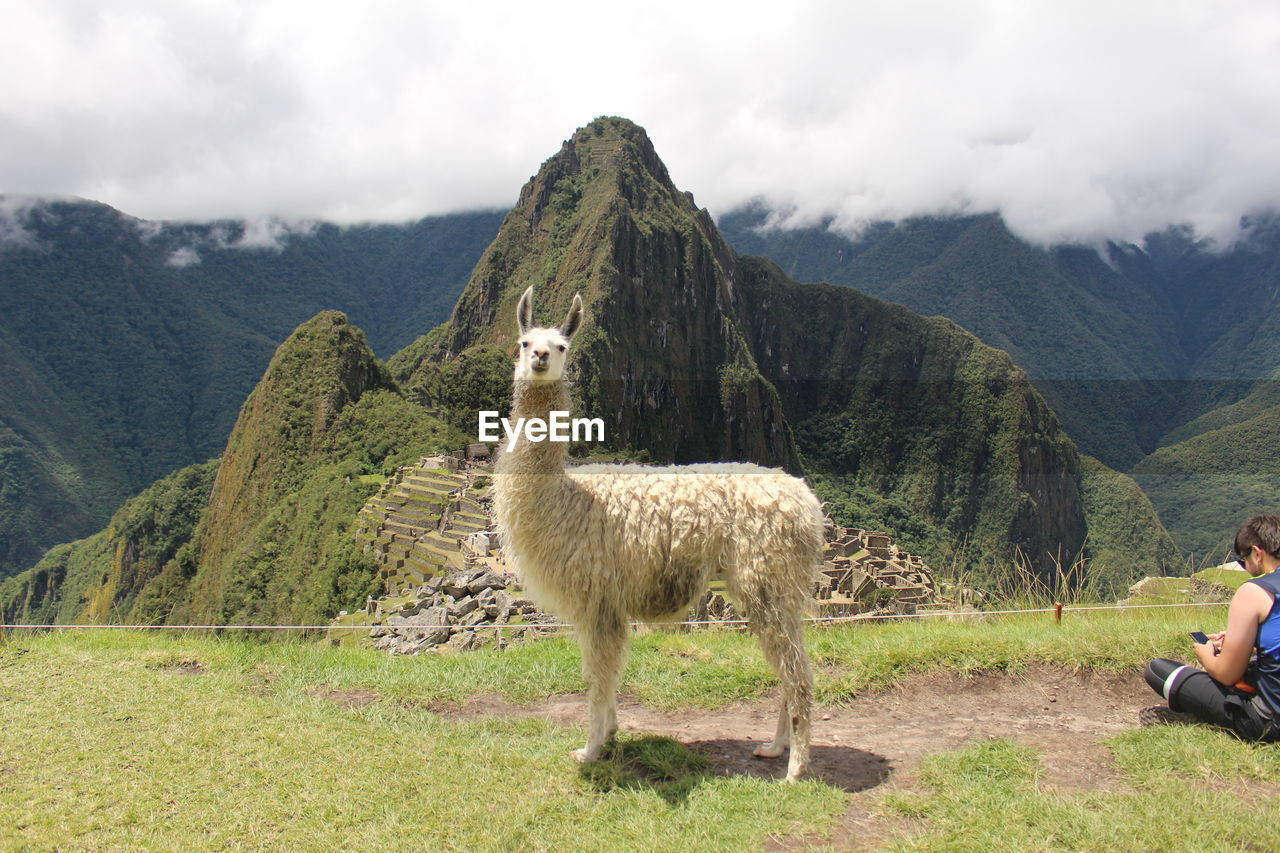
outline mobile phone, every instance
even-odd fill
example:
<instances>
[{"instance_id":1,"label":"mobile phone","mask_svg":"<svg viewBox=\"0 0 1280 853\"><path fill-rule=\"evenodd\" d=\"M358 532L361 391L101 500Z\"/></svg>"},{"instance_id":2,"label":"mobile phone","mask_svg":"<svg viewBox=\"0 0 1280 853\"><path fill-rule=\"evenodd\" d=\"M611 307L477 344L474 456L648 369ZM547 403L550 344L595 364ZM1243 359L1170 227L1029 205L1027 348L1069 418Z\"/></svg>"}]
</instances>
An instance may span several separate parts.
<instances>
[{"instance_id":1,"label":"mobile phone","mask_svg":"<svg viewBox=\"0 0 1280 853\"><path fill-rule=\"evenodd\" d=\"M1205 644L1209 642L1209 638L1205 633L1198 631L1190 632L1190 636L1195 643L1200 644Z\"/></svg>"}]
</instances>

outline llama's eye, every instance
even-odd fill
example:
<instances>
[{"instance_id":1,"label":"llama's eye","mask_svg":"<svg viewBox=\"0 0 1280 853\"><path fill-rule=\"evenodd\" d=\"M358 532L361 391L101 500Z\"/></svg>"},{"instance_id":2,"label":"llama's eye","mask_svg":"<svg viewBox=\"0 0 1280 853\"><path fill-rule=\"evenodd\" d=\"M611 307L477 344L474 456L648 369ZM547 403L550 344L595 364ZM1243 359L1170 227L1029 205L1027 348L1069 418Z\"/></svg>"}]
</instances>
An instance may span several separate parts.
<instances>
[{"instance_id":1,"label":"llama's eye","mask_svg":"<svg viewBox=\"0 0 1280 853\"><path fill-rule=\"evenodd\" d=\"M560 352L564 352L566 350L566 346L564 345L559 345L558 348Z\"/></svg>"},{"instance_id":2,"label":"llama's eye","mask_svg":"<svg viewBox=\"0 0 1280 853\"><path fill-rule=\"evenodd\" d=\"M526 341L521 341L519 345L523 348L527 348L528 346L528 342Z\"/></svg>"}]
</instances>

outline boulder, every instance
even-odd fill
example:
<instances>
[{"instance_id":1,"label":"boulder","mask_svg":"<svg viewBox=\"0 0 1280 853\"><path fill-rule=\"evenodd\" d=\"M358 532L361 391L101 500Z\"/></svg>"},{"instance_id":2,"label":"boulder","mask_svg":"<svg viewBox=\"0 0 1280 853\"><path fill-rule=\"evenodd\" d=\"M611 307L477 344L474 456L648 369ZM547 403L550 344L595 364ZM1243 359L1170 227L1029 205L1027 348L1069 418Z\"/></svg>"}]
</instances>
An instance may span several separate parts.
<instances>
[{"instance_id":1,"label":"boulder","mask_svg":"<svg viewBox=\"0 0 1280 853\"><path fill-rule=\"evenodd\" d=\"M479 605L476 599L469 597L461 600L449 606L446 612L455 619L460 619L476 611Z\"/></svg>"},{"instance_id":2,"label":"boulder","mask_svg":"<svg viewBox=\"0 0 1280 853\"><path fill-rule=\"evenodd\" d=\"M456 635L449 641L449 646L459 651L468 651L477 647L479 644L477 633L473 631L467 631Z\"/></svg>"},{"instance_id":3,"label":"boulder","mask_svg":"<svg viewBox=\"0 0 1280 853\"><path fill-rule=\"evenodd\" d=\"M486 570L481 570L468 584L468 590L473 594L477 593L486 588L493 589L504 589L506 585L505 581L495 574Z\"/></svg>"},{"instance_id":4,"label":"boulder","mask_svg":"<svg viewBox=\"0 0 1280 853\"><path fill-rule=\"evenodd\" d=\"M410 619L409 624L428 626L442 626L451 624L449 617L449 612L446 607L434 606L426 609L416 616Z\"/></svg>"},{"instance_id":5,"label":"boulder","mask_svg":"<svg viewBox=\"0 0 1280 853\"><path fill-rule=\"evenodd\" d=\"M432 646L441 644L448 641L451 632L449 628L445 627L438 627L424 633L424 645Z\"/></svg>"},{"instance_id":6,"label":"boulder","mask_svg":"<svg viewBox=\"0 0 1280 853\"><path fill-rule=\"evenodd\" d=\"M470 594L469 583L469 578L464 574L458 573L449 576L443 583L441 588L447 594L457 599L462 598Z\"/></svg>"}]
</instances>

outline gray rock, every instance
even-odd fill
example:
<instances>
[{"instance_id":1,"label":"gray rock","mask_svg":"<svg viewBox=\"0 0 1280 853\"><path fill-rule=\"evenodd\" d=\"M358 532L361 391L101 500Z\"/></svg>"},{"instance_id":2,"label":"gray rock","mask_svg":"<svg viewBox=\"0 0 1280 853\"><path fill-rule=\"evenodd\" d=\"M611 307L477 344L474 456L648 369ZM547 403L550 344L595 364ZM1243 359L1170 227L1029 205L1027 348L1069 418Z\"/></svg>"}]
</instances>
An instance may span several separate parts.
<instances>
[{"instance_id":1,"label":"gray rock","mask_svg":"<svg viewBox=\"0 0 1280 853\"><path fill-rule=\"evenodd\" d=\"M460 624L467 626L474 626L486 621L488 617L484 609L475 609L461 620Z\"/></svg>"},{"instance_id":2,"label":"gray rock","mask_svg":"<svg viewBox=\"0 0 1280 853\"><path fill-rule=\"evenodd\" d=\"M462 598L469 594L468 580L466 575L460 573L452 575L447 579L442 587L443 591L455 598Z\"/></svg>"},{"instance_id":3,"label":"gray rock","mask_svg":"<svg viewBox=\"0 0 1280 853\"><path fill-rule=\"evenodd\" d=\"M424 633L423 641L424 645L431 646L439 645L448 641L451 633L450 628L442 626L435 628Z\"/></svg>"},{"instance_id":4,"label":"gray rock","mask_svg":"<svg viewBox=\"0 0 1280 853\"><path fill-rule=\"evenodd\" d=\"M459 601L447 608L447 612L456 619L461 619L474 611L478 608L479 604L474 598L466 598Z\"/></svg>"},{"instance_id":5,"label":"gray rock","mask_svg":"<svg viewBox=\"0 0 1280 853\"><path fill-rule=\"evenodd\" d=\"M440 626L449 624L449 613L445 607L434 606L426 609L415 615L406 618L402 617L399 623L405 625L427 627ZM397 617L388 617L388 624L396 624L398 623L391 621Z\"/></svg>"},{"instance_id":6,"label":"gray rock","mask_svg":"<svg viewBox=\"0 0 1280 853\"><path fill-rule=\"evenodd\" d=\"M478 637L476 633L472 631L468 631L457 635L450 640L449 645L455 648L459 651L468 651L476 648L479 644Z\"/></svg>"},{"instance_id":7,"label":"gray rock","mask_svg":"<svg viewBox=\"0 0 1280 853\"><path fill-rule=\"evenodd\" d=\"M486 588L493 589L505 589L506 585L502 578L486 570L483 570L467 584L470 592L477 593Z\"/></svg>"}]
</instances>

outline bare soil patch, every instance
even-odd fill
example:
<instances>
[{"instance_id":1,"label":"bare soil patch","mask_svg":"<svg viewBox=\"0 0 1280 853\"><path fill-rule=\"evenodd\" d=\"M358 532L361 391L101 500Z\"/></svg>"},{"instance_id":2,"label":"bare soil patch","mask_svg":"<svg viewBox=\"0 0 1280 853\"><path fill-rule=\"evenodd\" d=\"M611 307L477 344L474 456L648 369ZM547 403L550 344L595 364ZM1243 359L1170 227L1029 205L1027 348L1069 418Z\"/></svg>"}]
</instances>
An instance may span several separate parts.
<instances>
[{"instance_id":1,"label":"bare soil patch","mask_svg":"<svg viewBox=\"0 0 1280 853\"><path fill-rule=\"evenodd\" d=\"M769 839L766 849L799 849L813 844L864 850L912 827L910 821L876 815L875 805L889 790L914 787L916 770L925 756L987 739L1004 738L1034 748L1042 758L1041 788L1068 791L1105 789L1119 784L1104 739L1137 725L1138 711L1158 700L1138 674L1110 675L1036 666L1021 674L987 673L968 676L942 671L910 677L895 687L862 695L846 706L814 707L812 756L814 777L850 793L850 806L832 837ZM708 757L720 774L778 779L785 775L786 760L766 761L752 757L754 747L773 732L779 697L773 695L715 710L658 711L631 698L619 698L619 723L626 732L665 734ZM464 719L479 716L535 716L586 729L586 698L581 694L552 697L531 705L517 705L491 694L431 709L447 718Z\"/></svg>"},{"instance_id":2,"label":"bare soil patch","mask_svg":"<svg viewBox=\"0 0 1280 853\"><path fill-rule=\"evenodd\" d=\"M851 793L879 785L894 775L915 770L923 756L987 738L1004 737L1035 748L1045 757L1044 784L1065 788L1097 788L1101 763L1109 757L1100 740L1137 724L1137 711L1158 699L1137 675L1104 675L1038 667L1021 674L990 673L967 676L949 672L936 672L910 677L893 688L860 696L847 706L815 706L813 725L813 775ZM755 746L773 733L779 697L772 695L714 710L659 711L624 695L619 701L619 726L628 731L669 735L708 756L721 773L778 779L785 774L785 761L763 761L750 756ZM522 716L548 718L566 725L586 727L586 698L582 693L551 697L530 705L516 705L497 695L479 695L459 704L433 706L433 711L453 720L485 716Z\"/></svg>"}]
</instances>

